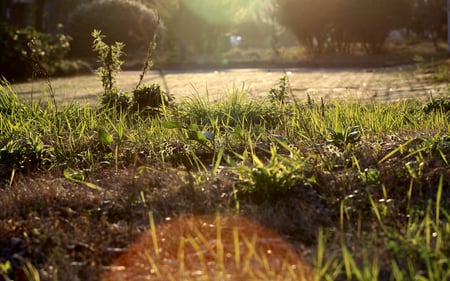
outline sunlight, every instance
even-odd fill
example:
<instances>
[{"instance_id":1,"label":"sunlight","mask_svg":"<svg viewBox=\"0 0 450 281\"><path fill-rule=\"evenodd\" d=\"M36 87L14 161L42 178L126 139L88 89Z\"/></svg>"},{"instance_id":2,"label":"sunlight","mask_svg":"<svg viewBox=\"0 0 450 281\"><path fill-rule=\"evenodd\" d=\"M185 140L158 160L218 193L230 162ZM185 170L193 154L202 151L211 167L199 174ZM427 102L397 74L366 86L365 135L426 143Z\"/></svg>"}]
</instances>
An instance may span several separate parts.
<instances>
[{"instance_id":1,"label":"sunlight","mask_svg":"<svg viewBox=\"0 0 450 281\"><path fill-rule=\"evenodd\" d=\"M209 23L214 24L234 24L243 22L256 16L270 1L246 0L211 0L207 1L203 0L186 0L182 2L192 13L196 14Z\"/></svg>"}]
</instances>

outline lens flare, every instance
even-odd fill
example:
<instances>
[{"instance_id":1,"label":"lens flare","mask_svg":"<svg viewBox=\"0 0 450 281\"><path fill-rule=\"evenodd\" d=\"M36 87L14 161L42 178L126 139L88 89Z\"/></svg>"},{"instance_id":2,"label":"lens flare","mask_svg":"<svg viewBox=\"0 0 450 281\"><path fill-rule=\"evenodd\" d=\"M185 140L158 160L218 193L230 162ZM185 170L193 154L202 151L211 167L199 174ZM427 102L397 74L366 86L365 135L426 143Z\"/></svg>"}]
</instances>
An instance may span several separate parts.
<instances>
[{"instance_id":1,"label":"lens flare","mask_svg":"<svg viewBox=\"0 0 450 281\"><path fill-rule=\"evenodd\" d=\"M210 24L228 24L239 23L247 20L256 13L264 1L248 0L183 0L182 2L183 6Z\"/></svg>"}]
</instances>

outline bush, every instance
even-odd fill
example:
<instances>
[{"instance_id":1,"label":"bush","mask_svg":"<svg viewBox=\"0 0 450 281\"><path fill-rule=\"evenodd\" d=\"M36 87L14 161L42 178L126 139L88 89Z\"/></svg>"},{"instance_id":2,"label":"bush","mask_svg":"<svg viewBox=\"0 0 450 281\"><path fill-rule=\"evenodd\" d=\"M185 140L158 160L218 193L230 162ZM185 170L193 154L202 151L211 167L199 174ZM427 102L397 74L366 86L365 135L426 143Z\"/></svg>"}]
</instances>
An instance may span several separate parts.
<instances>
[{"instance_id":1,"label":"bush","mask_svg":"<svg viewBox=\"0 0 450 281\"><path fill-rule=\"evenodd\" d=\"M277 16L280 23L287 28L291 30L301 44L312 53L339 52L350 52L353 45L362 45L367 53L378 53L382 51L385 40L391 31L407 26L410 18L410 3L406 0L288 0L275 0L278 4Z\"/></svg>"},{"instance_id":2,"label":"bush","mask_svg":"<svg viewBox=\"0 0 450 281\"><path fill-rule=\"evenodd\" d=\"M347 38L362 45L367 53L380 53L383 49L385 41L391 31L405 27L408 25L410 17L410 3L406 0L379 0L375 1L369 0L346 0L340 13L341 17L336 17L336 22L340 23L337 28L342 36Z\"/></svg>"},{"instance_id":3,"label":"bush","mask_svg":"<svg viewBox=\"0 0 450 281\"><path fill-rule=\"evenodd\" d=\"M410 29L416 33L420 37L429 39L433 42L436 47L438 46L438 40L446 40L447 36L447 32L446 28L447 22L447 17L446 0L415 0L414 3L415 3L414 8L412 11L412 17L410 27Z\"/></svg>"},{"instance_id":4,"label":"bush","mask_svg":"<svg viewBox=\"0 0 450 281\"><path fill-rule=\"evenodd\" d=\"M60 74L64 70L63 65L64 59L70 48L70 38L62 34L52 35L39 32L32 27L22 28L18 28L5 23L0 23L0 46L1 54L0 59L1 71L0 75L4 76L7 80L13 80L22 79L30 77L34 74L38 76Z\"/></svg>"},{"instance_id":5,"label":"bush","mask_svg":"<svg viewBox=\"0 0 450 281\"><path fill-rule=\"evenodd\" d=\"M150 85L145 85L141 86L133 91L134 103L134 110L143 111L147 111L150 113L156 113L164 106L169 106L171 101L173 100L172 96L166 93L161 89L159 84L154 84Z\"/></svg>"},{"instance_id":6,"label":"bush","mask_svg":"<svg viewBox=\"0 0 450 281\"><path fill-rule=\"evenodd\" d=\"M137 50L146 48L152 39L158 25L158 17L153 11L141 3L125 0L97 0L81 5L70 15L68 25L69 34L73 37L72 50L72 55L81 57L93 55L90 46L86 43L91 41L91 34L94 29L101 30L109 36L106 42L110 45L116 42L121 42L125 43L125 52L130 54Z\"/></svg>"},{"instance_id":7,"label":"bush","mask_svg":"<svg viewBox=\"0 0 450 281\"><path fill-rule=\"evenodd\" d=\"M336 7L336 1L318 0L301 0L297 1L291 0L277 0L278 4L277 16L280 23L292 32L299 42L310 52L319 53L323 52L329 40L329 29L332 25L332 16Z\"/></svg>"},{"instance_id":8,"label":"bush","mask_svg":"<svg viewBox=\"0 0 450 281\"><path fill-rule=\"evenodd\" d=\"M129 112L138 112L150 116L155 116L162 112L164 106L172 106L173 97L161 89L159 84L153 84L149 85L143 85L138 88L134 89L131 93L114 88L102 97L102 104L105 109L112 109L118 111L125 110Z\"/></svg>"},{"instance_id":9,"label":"bush","mask_svg":"<svg viewBox=\"0 0 450 281\"><path fill-rule=\"evenodd\" d=\"M131 98L132 98L130 93L120 90L116 88L111 89L108 93L103 95L102 100L101 102L104 108L108 109L112 109L117 111L128 110L131 104Z\"/></svg>"}]
</instances>

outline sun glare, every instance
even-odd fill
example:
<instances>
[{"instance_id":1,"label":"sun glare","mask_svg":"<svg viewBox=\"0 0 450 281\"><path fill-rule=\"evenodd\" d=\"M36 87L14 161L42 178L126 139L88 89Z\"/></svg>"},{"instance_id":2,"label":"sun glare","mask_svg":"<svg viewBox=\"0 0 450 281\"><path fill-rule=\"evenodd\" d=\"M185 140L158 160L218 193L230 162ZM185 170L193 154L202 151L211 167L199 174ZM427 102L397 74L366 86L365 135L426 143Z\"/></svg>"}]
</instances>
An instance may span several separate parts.
<instances>
[{"instance_id":1,"label":"sun glare","mask_svg":"<svg viewBox=\"0 0 450 281\"><path fill-rule=\"evenodd\" d=\"M260 12L269 1L253 0L184 0L183 3L190 11L196 14L209 23L214 24L230 24L243 22L250 19Z\"/></svg>"}]
</instances>

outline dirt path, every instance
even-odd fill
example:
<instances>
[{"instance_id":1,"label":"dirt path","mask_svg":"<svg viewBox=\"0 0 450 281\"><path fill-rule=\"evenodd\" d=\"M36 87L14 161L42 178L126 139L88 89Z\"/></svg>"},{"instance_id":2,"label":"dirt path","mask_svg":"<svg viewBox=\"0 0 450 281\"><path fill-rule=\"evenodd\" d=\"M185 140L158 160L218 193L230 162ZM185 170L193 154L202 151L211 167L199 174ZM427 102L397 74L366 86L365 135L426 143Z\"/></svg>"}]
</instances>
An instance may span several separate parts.
<instances>
[{"instance_id":1,"label":"dirt path","mask_svg":"<svg viewBox=\"0 0 450 281\"><path fill-rule=\"evenodd\" d=\"M431 95L435 97L448 95L448 83L430 83L423 79L422 75L410 68L394 67L396 68L370 69L324 69L300 68L283 70L279 69L240 69L213 71L213 70L183 72L179 71L165 71L165 79L168 90L178 99L193 97L207 97L213 101L225 96L235 89L244 89L251 98L262 98L267 97L269 89L277 86L280 78L287 73L294 94L300 100L306 99L308 94L313 99L325 98L325 100L338 99L365 101L373 100L378 101L389 101L410 98L424 99ZM53 80L52 84L55 94L56 100L64 103L72 101L94 104L98 103L102 90L101 83L95 75L72 78L61 78ZM41 97L48 97L46 82L35 82L13 85L23 99L37 99ZM140 73L136 71L127 71L120 74L118 78L118 86L122 89L130 90L136 85ZM144 83L158 82L165 88L163 78L156 72L147 73Z\"/></svg>"}]
</instances>

